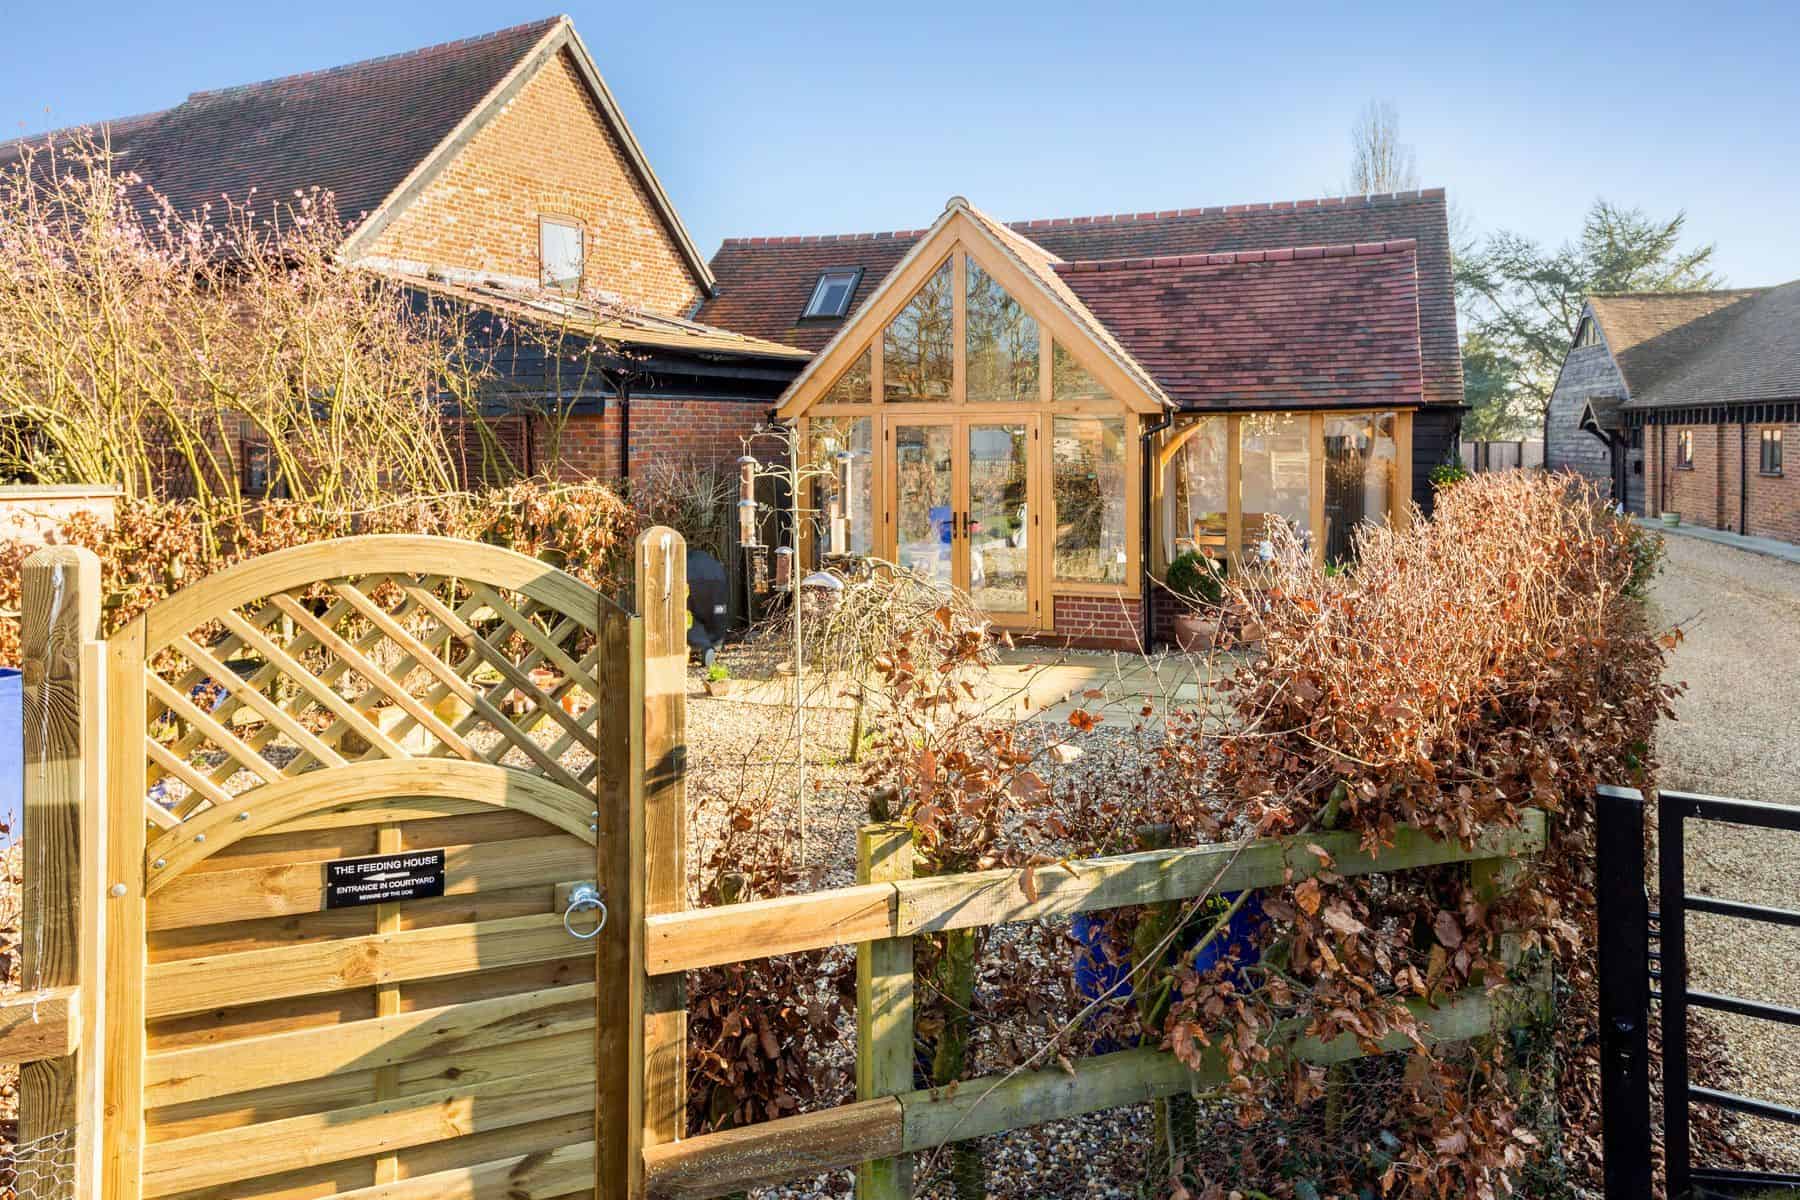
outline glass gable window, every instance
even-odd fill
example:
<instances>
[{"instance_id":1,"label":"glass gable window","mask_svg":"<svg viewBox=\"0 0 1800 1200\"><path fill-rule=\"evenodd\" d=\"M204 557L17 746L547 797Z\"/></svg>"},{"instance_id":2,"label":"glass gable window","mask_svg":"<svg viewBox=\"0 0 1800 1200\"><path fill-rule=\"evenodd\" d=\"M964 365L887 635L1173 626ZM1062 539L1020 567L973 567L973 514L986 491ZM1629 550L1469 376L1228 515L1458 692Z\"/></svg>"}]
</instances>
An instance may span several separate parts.
<instances>
[{"instance_id":1,"label":"glass gable window","mask_svg":"<svg viewBox=\"0 0 1800 1200\"><path fill-rule=\"evenodd\" d=\"M865 350L820 399L820 405L867 404L872 401L871 376L871 351Z\"/></svg>"},{"instance_id":2,"label":"glass gable window","mask_svg":"<svg viewBox=\"0 0 1800 1200\"><path fill-rule=\"evenodd\" d=\"M1327 562L1345 562L1354 556L1354 529L1361 523L1387 524L1393 511L1398 473L1398 451L1395 436L1396 414L1390 412L1326 418L1323 433L1325 465L1325 553Z\"/></svg>"},{"instance_id":3,"label":"glass gable window","mask_svg":"<svg viewBox=\"0 0 1800 1200\"><path fill-rule=\"evenodd\" d=\"M815 473L810 482L813 529L811 565L816 567L824 555L836 549L848 554L867 555L873 552L874 525L872 480L875 467L873 455L873 421L867 417L812 418L807 422L808 468Z\"/></svg>"},{"instance_id":4,"label":"glass gable window","mask_svg":"<svg viewBox=\"0 0 1800 1200\"><path fill-rule=\"evenodd\" d=\"M571 220L540 218L540 258L542 286L567 291L578 291L582 280L584 261L584 245L583 230L579 224Z\"/></svg>"},{"instance_id":5,"label":"glass gable window","mask_svg":"<svg viewBox=\"0 0 1800 1200\"><path fill-rule=\"evenodd\" d=\"M1182 439L1177 450L1168 458L1163 475L1162 499L1163 551L1166 562L1185 552L1197 551L1219 560L1228 556L1228 420L1221 415L1186 420L1170 431L1173 437Z\"/></svg>"},{"instance_id":6,"label":"glass gable window","mask_svg":"<svg viewBox=\"0 0 1800 1200\"><path fill-rule=\"evenodd\" d=\"M1247 558L1259 552L1260 544L1285 525L1302 544L1310 544L1311 495L1310 416L1302 413L1259 413L1246 415L1240 419L1240 489L1244 553Z\"/></svg>"},{"instance_id":7,"label":"glass gable window","mask_svg":"<svg viewBox=\"0 0 1800 1200\"><path fill-rule=\"evenodd\" d=\"M966 284L966 399L968 403L1029 402L1038 400L1039 356L1039 332L1037 323L972 257L967 259Z\"/></svg>"},{"instance_id":8,"label":"glass gable window","mask_svg":"<svg viewBox=\"0 0 1800 1200\"><path fill-rule=\"evenodd\" d=\"M1123 419L1114 417L1056 416L1052 444L1052 484L1055 516L1053 568L1057 580L1115 584L1126 582L1128 555L1126 521L1126 451Z\"/></svg>"},{"instance_id":9,"label":"glass gable window","mask_svg":"<svg viewBox=\"0 0 1800 1200\"><path fill-rule=\"evenodd\" d=\"M827 318L842 318L848 310L850 301L861 276L861 268L826 269L820 276L802 315L802 319Z\"/></svg>"},{"instance_id":10,"label":"glass gable window","mask_svg":"<svg viewBox=\"0 0 1800 1200\"><path fill-rule=\"evenodd\" d=\"M883 373L884 397L887 402L945 401L950 398L953 385L954 353L952 260L947 258L883 332Z\"/></svg>"},{"instance_id":11,"label":"glass gable window","mask_svg":"<svg viewBox=\"0 0 1800 1200\"><path fill-rule=\"evenodd\" d=\"M1085 401L1110 401L1109 393L1061 344L1052 341L1052 397L1055 404Z\"/></svg>"}]
</instances>

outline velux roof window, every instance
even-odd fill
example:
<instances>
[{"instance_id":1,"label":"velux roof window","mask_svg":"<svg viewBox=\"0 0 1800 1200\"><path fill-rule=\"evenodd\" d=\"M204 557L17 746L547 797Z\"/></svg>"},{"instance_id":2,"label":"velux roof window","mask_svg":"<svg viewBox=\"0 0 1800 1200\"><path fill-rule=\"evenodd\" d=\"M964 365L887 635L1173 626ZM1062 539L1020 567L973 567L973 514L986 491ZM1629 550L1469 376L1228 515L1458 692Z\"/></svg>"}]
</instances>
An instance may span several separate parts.
<instances>
[{"instance_id":1,"label":"velux roof window","mask_svg":"<svg viewBox=\"0 0 1800 1200\"><path fill-rule=\"evenodd\" d=\"M827 269L821 273L802 315L802 319L823 318L841 318L847 313L850 301L862 273L861 267Z\"/></svg>"}]
</instances>

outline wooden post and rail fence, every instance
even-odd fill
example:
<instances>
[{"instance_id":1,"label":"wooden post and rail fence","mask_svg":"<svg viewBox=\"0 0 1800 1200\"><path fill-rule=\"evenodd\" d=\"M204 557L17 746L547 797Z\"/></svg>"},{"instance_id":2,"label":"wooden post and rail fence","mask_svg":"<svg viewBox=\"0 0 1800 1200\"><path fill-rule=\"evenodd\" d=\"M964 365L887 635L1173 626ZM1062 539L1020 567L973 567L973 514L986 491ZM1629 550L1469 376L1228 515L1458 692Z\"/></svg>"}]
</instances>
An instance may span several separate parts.
<instances>
[{"instance_id":1,"label":"wooden post and rail fence","mask_svg":"<svg viewBox=\"0 0 1800 1200\"><path fill-rule=\"evenodd\" d=\"M624 609L554 569L491 547L412 537L357 538L278 552L202 581L102 640L98 563L85 550L46 549L25 564L26 743L24 992L0 1000L0 1061L24 1062L22 1141L73 1130L73 1175L29 1199L138 1200L221 1189L246 1198L297 1188L350 1200L716 1196L834 1169L854 1169L863 1200L910 1196L913 1155L958 1141L1226 1084L1222 1063L1195 1070L1150 1047L932 1089L913 1088L915 937L1280 886L1322 870L1313 842L1348 876L1466 862L1482 887L1504 886L1503 863L1544 846L1543 814L1462 847L1405 827L1374 857L1349 833L1145 851L1038 870L1033 898L1010 868L917 879L904 826L864 828L855 886L691 910L686 903L685 550L677 534L657 528L637 543L634 605ZM687 1138L686 971L833 946L857 947L857 1099L833 1108ZM426 897L333 908L326 883L363 853L422 853L440 871ZM1484 1036L1519 1011L1478 987L1414 1009L1434 1041ZM1333 1065L1365 1055L1351 1036L1324 1043L1278 1030L1304 1060ZM241 658L212 709L189 700L196 685L222 681L228 652ZM152 779L180 783L180 799L149 798ZM585 911L606 912L598 928L577 928Z\"/></svg>"}]
</instances>

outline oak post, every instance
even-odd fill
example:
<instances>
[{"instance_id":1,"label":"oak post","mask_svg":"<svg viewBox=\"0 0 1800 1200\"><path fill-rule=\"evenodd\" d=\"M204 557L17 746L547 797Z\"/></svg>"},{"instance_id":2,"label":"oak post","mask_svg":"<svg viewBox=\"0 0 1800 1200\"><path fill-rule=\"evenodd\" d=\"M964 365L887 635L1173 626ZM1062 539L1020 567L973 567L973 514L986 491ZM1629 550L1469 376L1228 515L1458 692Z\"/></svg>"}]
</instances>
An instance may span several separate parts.
<instances>
[{"instance_id":1,"label":"oak post","mask_svg":"<svg viewBox=\"0 0 1800 1200\"><path fill-rule=\"evenodd\" d=\"M22 564L21 638L24 777L21 978L26 992L81 984L84 907L81 886L83 813L100 798L87 796L86 758L101 752L103 744L82 721L97 682L84 672L85 644L98 635L100 607L100 563L90 550L59 545L35 552ZM27 1142L77 1128L79 1060L93 1055L79 1051L74 1055L22 1064L20 1072L20 1142ZM57 1179L55 1196L73 1195Z\"/></svg>"},{"instance_id":2,"label":"oak post","mask_svg":"<svg viewBox=\"0 0 1800 1200\"><path fill-rule=\"evenodd\" d=\"M147 633L145 619L139 616L113 635L106 644L106 832L104 867L106 877L105 1012L101 1050L105 1059L101 1137L102 1193L106 1200L137 1200L141 1196L144 1134L143 1088L146 1050L146 881L145 877L147 762L144 746L147 727L146 652Z\"/></svg>"},{"instance_id":3,"label":"oak post","mask_svg":"<svg viewBox=\"0 0 1800 1200\"><path fill-rule=\"evenodd\" d=\"M857 1101L868 1101L911 1092L913 1083L914 1043L914 958L912 938L903 937L860 943L857 950ZM898 823L864 825L858 833L857 883L866 884L912 878L913 847L910 829ZM913 1195L911 1156L901 1155L864 1162L856 1170L857 1200L905 1200Z\"/></svg>"},{"instance_id":4,"label":"oak post","mask_svg":"<svg viewBox=\"0 0 1800 1200\"><path fill-rule=\"evenodd\" d=\"M643 848L633 861L630 981L641 1017L632 1023L637 1042L630 1059L636 1089L632 1126L640 1141L631 1161L635 1197L643 1195L643 1150L679 1140L686 1128L686 1046L685 977L679 974L651 977L645 969L645 917L683 910L686 896L685 712L687 587L684 538L660 525L641 533L634 548L638 616L632 652L632 840Z\"/></svg>"}]
</instances>

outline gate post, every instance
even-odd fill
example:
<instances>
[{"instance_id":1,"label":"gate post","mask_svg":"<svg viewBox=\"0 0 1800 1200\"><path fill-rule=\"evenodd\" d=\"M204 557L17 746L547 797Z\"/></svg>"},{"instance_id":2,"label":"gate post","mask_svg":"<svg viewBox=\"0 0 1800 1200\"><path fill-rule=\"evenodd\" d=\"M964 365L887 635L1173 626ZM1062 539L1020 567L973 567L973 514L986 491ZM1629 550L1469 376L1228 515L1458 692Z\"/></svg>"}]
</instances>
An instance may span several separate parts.
<instances>
[{"instance_id":1,"label":"gate post","mask_svg":"<svg viewBox=\"0 0 1800 1200\"><path fill-rule=\"evenodd\" d=\"M35 551L21 567L21 617L24 875L21 948L22 983L27 992L79 986L80 1044L70 1056L26 1063L20 1067L20 1144L73 1132L72 1177L50 1180L53 1190L36 1193L48 1198L95 1195L101 1055L99 1009L105 991L98 978L104 906L99 902L105 796L100 762L105 750L103 664L94 641L99 633L101 587L99 558L86 548L58 546Z\"/></svg>"},{"instance_id":2,"label":"gate post","mask_svg":"<svg viewBox=\"0 0 1800 1200\"><path fill-rule=\"evenodd\" d=\"M640 534L634 549L637 616L631 620L630 672L629 890L624 912L630 959L624 982L629 992L626 1016L626 1170L629 1200L639 1200L645 1193L643 1154L647 1148L680 1140L686 1123L686 991L682 974L651 976L646 971L645 917L683 910L686 904L685 720L688 599L685 540L674 530L656 526Z\"/></svg>"},{"instance_id":3,"label":"gate post","mask_svg":"<svg viewBox=\"0 0 1800 1200\"><path fill-rule=\"evenodd\" d=\"M1602 786L1596 792L1597 846L1596 887L1598 930L1598 977L1602 1094L1604 1188L1608 1200L1651 1196L1649 1048L1649 912L1645 878L1644 798L1637 789Z\"/></svg>"}]
</instances>

